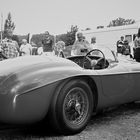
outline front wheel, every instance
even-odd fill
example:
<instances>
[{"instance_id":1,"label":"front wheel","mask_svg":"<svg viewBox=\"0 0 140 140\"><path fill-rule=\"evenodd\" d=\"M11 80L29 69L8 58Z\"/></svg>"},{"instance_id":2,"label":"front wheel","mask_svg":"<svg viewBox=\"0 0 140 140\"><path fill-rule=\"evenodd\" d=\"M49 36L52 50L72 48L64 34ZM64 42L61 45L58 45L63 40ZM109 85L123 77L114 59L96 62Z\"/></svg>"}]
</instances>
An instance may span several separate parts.
<instances>
[{"instance_id":1,"label":"front wheel","mask_svg":"<svg viewBox=\"0 0 140 140\"><path fill-rule=\"evenodd\" d=\"M90 88L86 82L81 80L82 79L74 79L76 80L72 80L65 82L57 89L52 102L50 114L51 118L50 122L52 122L52 124L55 129L58 132L66 134L72 134L77 133L83 130L87 124L91 116L93 109L93 105L94 105L93 101L93 97L92 92Z\"/></svg>"}]
</instances>

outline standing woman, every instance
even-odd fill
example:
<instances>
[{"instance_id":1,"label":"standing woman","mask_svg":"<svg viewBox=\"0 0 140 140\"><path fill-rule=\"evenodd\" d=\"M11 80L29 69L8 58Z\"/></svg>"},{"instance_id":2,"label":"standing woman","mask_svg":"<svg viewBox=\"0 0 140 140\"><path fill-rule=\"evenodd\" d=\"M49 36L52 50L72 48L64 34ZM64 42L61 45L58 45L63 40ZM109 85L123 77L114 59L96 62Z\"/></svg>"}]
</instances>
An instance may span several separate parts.
<instances>
[{"instance_id":1,"label":"standing woman","mask_svg":"<svg viewBox=\"0 0 140 140\"><path fill-rule=\"evenodd\" d=\"M55 55L61 57L65 58L63 57L65 57L64 52L65 46L65 42L61 41L58 41L55 46Z\"/></svg>"},{"instance_id":2,"label":"standing woman","mask_svg":"<svg viewBox=\"0 0 140 140\"><path fill-rule=\"evenodd\" d=\"M134 43L134 59L139 62L140 62L140 29L139 27L137 37L135 38Z\"/></svg>"}]
</instances>

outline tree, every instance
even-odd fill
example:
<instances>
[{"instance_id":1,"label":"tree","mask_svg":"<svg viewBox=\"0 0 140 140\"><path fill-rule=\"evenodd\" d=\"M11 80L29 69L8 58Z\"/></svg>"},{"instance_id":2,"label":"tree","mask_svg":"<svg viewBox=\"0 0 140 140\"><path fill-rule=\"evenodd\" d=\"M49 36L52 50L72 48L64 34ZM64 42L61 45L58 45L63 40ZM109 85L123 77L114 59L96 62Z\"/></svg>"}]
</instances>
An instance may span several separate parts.
<instances>
[{"instance_id":1,"label":"tree","mask_svg":"<svg viewBox=\"0 0 140 140\"><path fill-rule=\"evenodd\" d=\"M131 19L125 19L120 17L116 19L111 21L107 27L119 26L132 24L135 23L135 20Z\"/></svg>"},{"instance_id":2,"label":"tree","mask_svg":"<svg viewBox=\"0 0 140 140\"><path fill-rule=\"evenodd\" d=\"M18 42L19 46L22 44L22 40L25 39L28 41L29 40L28 37L29 39L29 34L25 34L27 35L18 35L17 38L18 38ZM14 36L13 34L13 40L16 40L17 41L15 34Z\"/></svg>"},{"instance_id":3,"label":"tree","mask_svg":"<svg viewBox=\"0 0 140 140\"><path fill-rule=\"evenodd\" d=\"M42 34L34 34L31 39L31 42L33 42L39 47L43 46L42 45L42 40L44 37L45 36L41 33Z\"/></svg>"},{"instance_id":4,"label":"tree","mask_svg":"<svg viewBox=\"0 0 140 140\"><path fill-rule=\"evenodd\" d=\"M67 34L66 33L64 34L56 35L56 42L61 41L65 42L66 45L67 39Z\"/></svg>"},{"instance_id":5,"label":"tree","mask_svg":"<svg viewBox=\"0 0 140 140\"><path fill-rule=\"evenodd\" d=\"M42 45L42 41L45 37L45 34L43 33L39 34L36 34L32 35L31 42L35 43L37 46L37 47L41 47ZM54 37L55 36L51 35L50 36L54 43Z\"/></svg>"},{"instance_id":6,"label":"tree","mask_svg":"<svg viewBox=\"0 0 140 140\"><path fill-rule=\"evenodd\" d=\"M87 28L84 30L88 31L86 30L91 30L91 28Z\"/></svg>"},{"instance_id":7,"label":"tree","mask_svg":"<svg viewBox=\"0 0 140 140\"><path fill-rule=\"evenodd\" d=\"M16 27L14 23L13 21L12 23L12 17L10 12L9 11L6 21L5 19L4 28L4 32L3 37L6 37L7 35L7 31L10 30L14 31L15 27ZM19 39L17 35L13 35L12 39L16 41L18 41L16 42L20 45Z\"/></svg>"},{"instance_id":8,"label":"tree","mask_svg":"<svg viewBox=\"0 0 140 140\"><path fill-rule=\"evenodd\" d=\"M70 29L70 31L69 31L65 34L57 35L56 38L56 42L59 41L64 41L66 45L66 46L73 45L73 44L75 40L75 35L78 30L78 28L79 27L75 26L72 25Z\"/></svg>"},{"instance_id":9,"label":"tree","mask_svg":"<svg viewBox=\"0 0 140 140\"><path fill-rule=\"evenodd\" d=\"M13 21L12 23L12 17L10 12L9 11L6 21L5 19L4 29L4 33L5 37L7 34L7 30L14 30L15 29L15 25Z\"/></svg>"},{"instance_id":10,"label":"tree","mask_svg":"<svg viewBox=\"0 0 140 140\"><path fill-rule=\"evenodd\" d=\"M70 29L70 31L68 31L68 32L64 34L56 35L55 39L54 37L52 34L51 37L53 41L55 40L55 42L61 41L65 42L65 44L66 46L73 45L73 44L75 40L75 35L78 30L78 28L79 27L75 26L72 25ZM32 42L34 42L39 48L42 44L42 39L45 37L44 34L36 34L32 36L31 41Z\"/></svg>"},{"instance_id":11,"label":"tree","mask_svg":"<svg viewBox=\"0 0 140 140\"><path fill-rule=\"evenodd\" d=\"M101 29L105 27L103 26L97 26L97 29Z\"/></svg>"},{"instance_id":12,"label":"tree","mask_svg":"<svg viewBox=\"0 0 140 140\"><path fill-rule=\"evenodd\" d=\"M73 44L75 40L75 35L78 30L78 28L79 27L75 26L72 25L70 30L71 31L67 32L66 37L66 43L65 41L66 45L66 46L73 45Z\"/></svg>"}]
</instances>

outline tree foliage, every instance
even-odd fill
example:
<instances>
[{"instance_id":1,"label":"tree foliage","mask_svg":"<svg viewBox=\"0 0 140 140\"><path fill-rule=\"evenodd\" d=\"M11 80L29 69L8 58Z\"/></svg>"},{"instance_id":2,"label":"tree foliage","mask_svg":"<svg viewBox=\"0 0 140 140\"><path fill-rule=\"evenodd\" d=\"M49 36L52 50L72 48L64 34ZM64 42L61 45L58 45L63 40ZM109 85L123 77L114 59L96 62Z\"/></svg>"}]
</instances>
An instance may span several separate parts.
<instances>
[{"instance_id":1,"label":"tree foliage","mask_svg":"<svg viewBox=\"0 0 140 140\"><path fill-rule=\"evenodd\" d=\"M73 26L72 24L71 29L68 33L67 31L67 35L66 46L73 45L73 44L75 40L75 35L78 30L78 27L77 26Z\"/></svg>"},{"instance_id":2,"label":"tree foliage","mask_svg":"<svg viewBox=\"0 0 140 140\"><path fill-rule=\"evenodd\" d=\"M25 34L27 35L17 35L18 39L19 46L20 45L22 44L22 40L25 39L28 41L28 35L30 34ZM14 36L15 36L15 35L14 34Z\"/></svg>"},{"instance_id":3,"label":"tree foliage","mask_svg":"<svg viewBox=\"0 0 140 140\"><path fill-rule=\"evenodd\" d=\"M85 29L87 31L92 29L88 27Z\"/></svg>"},{"instance_id":4,"label":"tree foliage","mask_svg":"<svg viewBox=\"0 0 140 140\"><path fill-rule=\"evenodd\" d=\"M135 20L131 19L125 19L120 17L116 19L111 21L107 27L111 27L118 26L127 25L135 23Z\"/></svg>"},{"instance_id":5,"label":"tree foliage","mask_svg":"<svg viewBox=\"0 0 140 140\"><path fill-rule=\"evenodd\" d=\"M41 47L42 45L42 41L45 37L45 34L43 33L39 34L34 34L31 39L31 42L35 43L37 46L37 47ZM52 40L53 40L54 43L54 36L52 35L50 35Z\"/></svg>"},{"instance_id":6,"label":"tree foliage","mask_svg":"<svg viewBox=\"0 0 140 140\"><path fill-rule=\"evenodd\" d=\"M97 26L97 29L101 29L105 27L103 26L99 25L101 26Z\"/></svg>"},{"instance_id":7,"label":"tree foliage","mask_svg":"<svg viewBox=\"0 0 140 140\"><path fill-rule=\"evenodd\" d=\"M33 36L32 34L31 42L34 42L39 48L42 44L43 34L34 34Z\"/></svg>"},{"instance_id":8,"label":"tree foliage","mask_svg":"<svg viewBox=\"0 0 140 140\"><path fill-rule=\"evenodd\" d=\"M65 44L66 46L73 45L73 44L75 40L75 35L78 30L78 28L79 27L75 26L72 25L70 29L70 31L68 31L68 32L64 34L56 35L56 36L55 38L52 34L51 36L52 40L56 42L61 41L65 42ZM34 34L31 39L31 42L34 42L39 48L42 44L42 41L44 38L45 37L44 34Z\"/></svg>"},{"instance_id":9,"label":"tree foliage","mask_svg":"<svg viewBox=\"0 0 140 140\"><path fill-rule=\"evenodd\" d=\"M9 12L6 20L5 21L4 26L3 37L5 38L7 35L7 31L10 30L14 31L15 27L16 27L14 22L12 20L12 16L10 12ZM12 39L18 42L18 44L20 44L19 41L18 35L13 35Z\"/></svg>"},{"instance_id":10,"label":"tree foliage","mask_svg":"<svg viewBox=\"0 0 140 140\"><path fill-rule=\"evenodd\" d=\"M56 42L59 41L64 41L66 45L66 46L73 45L73 44L75 40L75 35L78 30L78 28L79 27L75 26L72 25L70 29L70 31L69 31L65 34L57 35L56 38Z\"/></svg>"},{"instance_id":11,"label":"tree foliage","mask_svg":"<svg viewBox=\"0 0 140 140\"><path fill-rule=\"evenodd\" d=\"M12 17L10 12L9 11L6 21L5 19L4 28L4 32L6 35L7 31L8 30L14 30L15 29L15 25L13 21L12 23Z\"/></svg>"}]
</instances>

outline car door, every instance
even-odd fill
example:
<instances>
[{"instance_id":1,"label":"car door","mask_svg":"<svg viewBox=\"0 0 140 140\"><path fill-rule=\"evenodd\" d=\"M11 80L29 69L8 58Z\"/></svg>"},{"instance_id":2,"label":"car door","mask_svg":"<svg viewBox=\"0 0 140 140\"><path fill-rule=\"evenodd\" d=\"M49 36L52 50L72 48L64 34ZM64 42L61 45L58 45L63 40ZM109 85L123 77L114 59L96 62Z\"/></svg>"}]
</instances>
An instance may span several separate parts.
<instances>
[{"instance_id":1,"label":"car door","mask_svg":"<svg viewBox=\"0 0 140 140\"><path fill-rule=\"evenodd\" d=\"M133 79L133 88L131 97L134 97L136 101L137 100L140 100L140 63L135 61L134 61L128 65L127 66L129 69L129 77L130 75Z\"/></svg>"},{"instance_id":2,"label":"car door","mask_svg":"<svg viewBox=\"0 0 140 140\"><path fill-rule=\"evenodd\" d=\"M121 103L126 102L130 99L129 98L127 95L131 94L131 92L134 86L134 81L133 76L128 74L129 72L126 68L121 65L118 64L120 63L114 63L111 67L104 70L98 71L99 75L100 73L103 95L108 98L108 102L116 104L116 102L120 102Z\"/></svg>"}]
</instances>

